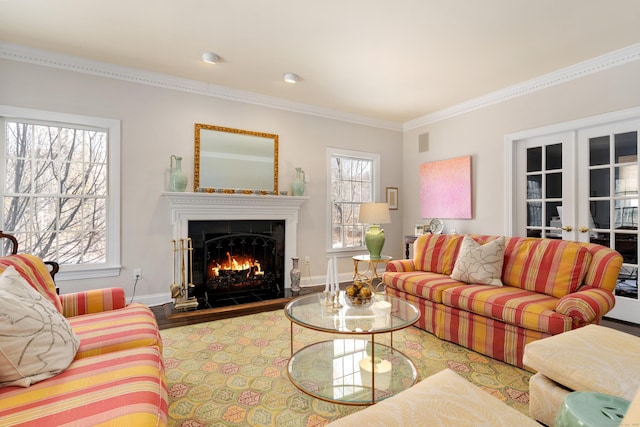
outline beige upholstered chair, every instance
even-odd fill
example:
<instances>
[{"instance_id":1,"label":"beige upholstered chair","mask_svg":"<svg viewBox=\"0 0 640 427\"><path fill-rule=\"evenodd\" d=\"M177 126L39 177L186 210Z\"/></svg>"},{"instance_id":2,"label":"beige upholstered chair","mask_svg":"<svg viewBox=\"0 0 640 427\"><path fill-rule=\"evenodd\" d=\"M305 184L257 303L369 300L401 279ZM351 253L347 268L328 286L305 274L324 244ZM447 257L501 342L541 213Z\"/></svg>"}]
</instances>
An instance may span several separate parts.
<instances>
[{"instance_id":1,"label":"beige upholstered chair","mask_svg":"<svg viewBox=\"0 0 640 427\"><path fill-rule=\"evenodd\" d=\"M451 370L446 369L427 378L410 388L363 410L349 415L330 424L331 427L373 426L388 427L405 427L468 426L507 427L518 426L522 427L531 426L541 427L538 423L466 380Z\"/></svg>"},{"instance_id":2,"label":"beige upholstered chair","mask_svg":"<svg viewBox=\"0 0 640 427\"><path fill-rule=\"evenodd\" d=\"M590 325L530 343L525 348L523 359L525 366L537 372L530 380L530 404L529 416L549 426L553 426L556 415L566 396L572 391L592 391L616 396L631 401L640 388L640 366L637 362L637 356L640 352L640 338L623 332L597 325Z\"/></svg>"}]
</instances>

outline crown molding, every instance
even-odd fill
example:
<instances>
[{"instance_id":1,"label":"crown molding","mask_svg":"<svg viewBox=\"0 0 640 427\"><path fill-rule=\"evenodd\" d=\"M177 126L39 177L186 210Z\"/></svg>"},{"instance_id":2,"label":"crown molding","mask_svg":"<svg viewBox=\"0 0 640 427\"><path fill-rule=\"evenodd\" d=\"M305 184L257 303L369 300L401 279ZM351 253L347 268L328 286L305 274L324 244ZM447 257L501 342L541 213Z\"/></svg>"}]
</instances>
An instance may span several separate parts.
<instances>
[{"instance_id":1,"label":"crown molding","mask_svg":"<svg viewBox=\"0 0 640 427\"><path fill-rule=\"evenodd\" d=\"M407 131L525 95L592 74L636 61L640 59L640 43L585 61L491 93L423 116L403 123L391 121L386 121L307 104L295 102L247 91L243 91L200 81L180 78L153 72L31 48L0 41L0 58L77 72L207 96L244 103L373 127L396 131Z\"/></svg>"},{"instance_id":2,"label":"crown molding","mask_svg":"<svg viewBox=\"0 0 640 427\"><path fill-rule=\"evenodd\" d=\"M0 41L0 58L104 77L191 93L260 106L362 125L397 131L402 131L402 122L381 120L322 107L290 101L279 98L246 91L239 90L195 80L181 78L153 72L53 52L26 47Z\"/></svg>"},{"instance_id":3,"label":"crown molding","mask_svg":"<svg viewBox=\"0 0 640 427\"><path fill-rule=\"evenodd\" d=\"M435 112L404 123L403 132L479 109L525 95L592 74L640 60L640 43L603 55L541 76L491 93Z\"/></svg>"}]
</instances>

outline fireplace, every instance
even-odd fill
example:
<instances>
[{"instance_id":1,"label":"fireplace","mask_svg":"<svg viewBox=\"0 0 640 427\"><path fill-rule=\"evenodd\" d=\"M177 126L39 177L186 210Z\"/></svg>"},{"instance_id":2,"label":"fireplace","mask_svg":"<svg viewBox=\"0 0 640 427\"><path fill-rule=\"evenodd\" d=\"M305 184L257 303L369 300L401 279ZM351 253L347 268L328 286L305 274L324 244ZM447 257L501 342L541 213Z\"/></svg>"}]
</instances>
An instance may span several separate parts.
<instances>
[{"instance_id":1,"label":"fireplace","mask_svg":"<svg viewBox=\"0 0 640 427\"><path fill-rule=\"evenodd\" d=\"M164 192L163 196L168 200L171 213L174 240L191 238L193 243L193 292L199 301L199 308L216 307L281 297L290 286L289 272L291 265L291 258L297 256L297 234L298 212L307 197L242 194ZM225 263L238 266L236 270L228 269ZM171 271L167 270L167 284L171 283L170 279ZM198 285L205 285L196 290Z\"/></svg>"},{"instance_id":2,"label":"fireplace","mask_svg":"<svg viewBox=\"0 0 640 427\"><path fill-rule=\"evenodd\" d=\"M193 276L189 282L193 284L190 293L198 299L198 308L211 308L284 297L285 259L284 255L285 239L285 220L226 220L204 221L199 220L188 222L188 236L192 239L193 249Z\"/></svg>"}]
</instances>

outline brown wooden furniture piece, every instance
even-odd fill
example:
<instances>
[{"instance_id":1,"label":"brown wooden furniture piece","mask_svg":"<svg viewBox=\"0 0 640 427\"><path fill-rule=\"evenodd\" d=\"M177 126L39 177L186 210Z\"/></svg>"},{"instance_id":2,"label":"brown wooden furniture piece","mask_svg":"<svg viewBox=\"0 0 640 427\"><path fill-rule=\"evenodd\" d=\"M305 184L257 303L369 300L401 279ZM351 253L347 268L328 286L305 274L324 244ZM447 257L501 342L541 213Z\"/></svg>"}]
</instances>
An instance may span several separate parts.
<instances>
[{"instance_id":1,"label":"brown wooden furniture piece","mask_svg":"<svg viewBox=\"0 0 640 427\"><path fill-rule=\"evenodd\" d=\"M18 240L13 235L5 233L0 230L0 239L7 238L11 243L10 255L14 255L18 253ZM59 270L59 263L52 261L44 261L44 264L50 267L50 271L51 277L55 279L55 275ZM58 288L55 289L58 290Z\"/></svg>"}]
</instances>

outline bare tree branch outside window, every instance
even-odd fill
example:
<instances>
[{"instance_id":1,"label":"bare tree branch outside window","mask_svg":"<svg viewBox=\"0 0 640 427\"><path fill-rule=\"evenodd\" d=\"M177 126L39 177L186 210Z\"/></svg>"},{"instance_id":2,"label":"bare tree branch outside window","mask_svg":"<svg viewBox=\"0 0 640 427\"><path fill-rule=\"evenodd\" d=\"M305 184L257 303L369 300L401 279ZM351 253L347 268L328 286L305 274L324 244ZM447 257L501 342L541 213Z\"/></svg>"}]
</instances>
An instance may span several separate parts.
<instances>
[{"instance_id":1,"label":"bare tree branch outside window","mask_svg":"<svg viewBox=\"0 0 640 427\"><path fill-rule=\"evenodd\" d=\"M365 225L358 223L359 209L360 203L373 202L373 162L368 159L334 155L331 159L332 247L333 249L362 247L364 243L363 237Z\"/></svg>"},{"instance_id":2,"label":"bare tree branch outside window","mask_svg":"<svg viewBox=\"0 0 640 427\"><path fill-rule=\"evenodd\" d=\"M5 158L6 178L3 193L3 222L0 229L12 234L18 239L20 251L34 254L43 259L54 260L61 264L97 264L106 262L106 203L108 192L108 133L104 130L16 120L5 122Z\"/></svg>"}]
</instances>

